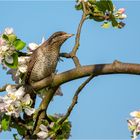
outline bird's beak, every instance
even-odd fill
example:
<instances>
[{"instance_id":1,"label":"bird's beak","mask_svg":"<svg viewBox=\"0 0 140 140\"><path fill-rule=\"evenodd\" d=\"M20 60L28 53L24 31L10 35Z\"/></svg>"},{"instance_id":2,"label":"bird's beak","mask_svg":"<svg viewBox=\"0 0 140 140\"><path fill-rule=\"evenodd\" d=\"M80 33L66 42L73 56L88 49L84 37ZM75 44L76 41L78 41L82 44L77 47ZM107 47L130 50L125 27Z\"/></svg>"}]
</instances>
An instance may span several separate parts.
<instances>
[{"instance_id":1,"label":"bird's beak","mask_svg":"<svg viewBox=\"0 0 140 140\"><path fill-rule=\"evenodd\" d=\"M66 34L64 35L66 39L67 38L74 36L74 34Z\"/></svg>"}]
</instances>

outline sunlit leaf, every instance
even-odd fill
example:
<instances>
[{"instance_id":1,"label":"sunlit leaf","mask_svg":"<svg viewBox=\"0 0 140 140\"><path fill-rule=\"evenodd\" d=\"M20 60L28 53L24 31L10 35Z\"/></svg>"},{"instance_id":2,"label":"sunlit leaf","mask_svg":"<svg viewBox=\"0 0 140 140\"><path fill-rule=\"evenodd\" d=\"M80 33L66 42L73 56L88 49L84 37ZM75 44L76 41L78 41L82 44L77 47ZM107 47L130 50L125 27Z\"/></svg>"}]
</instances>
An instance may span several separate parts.
<instances>
[{"instance_id":1,"label":"sunlit leaf","mask_svg":"<svg viewBox=\"0 0 140 140\"><path fill-rule=\"evenodd\" d=\"M15 36L17 35L11 34L7 36L9 41L12 43L16 40L17 37Z\"/></svg>"},{"instance_id":2,"label":"sunlit leaf","mask_svg":"<svg viewBox=\"0 0 140 140\"><path fill-rule=\"evenodd\" d=\"M6 131L7 130L8 130L11 118L9 117L11 116L4 115L4 117L2 119L1 124L2 130Z\"/></svg>"},{"instance_id":3,"label":"sunlit leaf","mask_svg":"<svg viewBox=\"0 0 140 140\"><path fill-rule=\"evenodd\" d=\"M14 45L16 49L17 50L21 50L25 47L26 43L19 39L16 39L14 43Z\"/></svg>"}]
</instances>

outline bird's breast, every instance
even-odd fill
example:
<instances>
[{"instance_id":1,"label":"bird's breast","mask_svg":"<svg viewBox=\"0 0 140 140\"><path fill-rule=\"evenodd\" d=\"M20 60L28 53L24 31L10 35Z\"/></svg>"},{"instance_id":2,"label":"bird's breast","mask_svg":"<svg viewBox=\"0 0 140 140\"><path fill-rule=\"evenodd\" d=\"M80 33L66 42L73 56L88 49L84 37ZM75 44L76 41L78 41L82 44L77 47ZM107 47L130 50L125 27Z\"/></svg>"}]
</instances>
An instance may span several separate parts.
<instances>
[{"instance_id":1,"label":"bird's breast","mask_svg":"<svg viewBox=\"0 0 140 140\"><path fill-rule=\"evenodd\" d=\"M47 50L43 50L41 51L37 53L39 53L36 58L37 59L32 70L30 78L30 81L35 82L43 79L49 76L53 73L55 72L56 67L58 59L58 57L59 53L57 52Z\"/></svg>"}]
</instances>

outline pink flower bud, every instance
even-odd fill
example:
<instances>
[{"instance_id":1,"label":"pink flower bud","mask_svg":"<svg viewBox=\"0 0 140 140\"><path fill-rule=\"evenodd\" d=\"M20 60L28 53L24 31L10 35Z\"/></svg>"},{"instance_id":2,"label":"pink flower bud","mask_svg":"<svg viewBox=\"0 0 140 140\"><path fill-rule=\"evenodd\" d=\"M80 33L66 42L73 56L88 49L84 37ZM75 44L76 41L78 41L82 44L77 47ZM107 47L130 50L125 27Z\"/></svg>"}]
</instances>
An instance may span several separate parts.
<instances>
[{"instance_id":1,"label":"pink flower bud","mask_svg":"<svg viewBox=\"0 0 140 140\"><path fill-rule=\"evenodd\" d=\"M119 14L123 14L125 12L125 8L121 8L119 9L118 9L117 13Z\"/></svg>"}]
</instances>

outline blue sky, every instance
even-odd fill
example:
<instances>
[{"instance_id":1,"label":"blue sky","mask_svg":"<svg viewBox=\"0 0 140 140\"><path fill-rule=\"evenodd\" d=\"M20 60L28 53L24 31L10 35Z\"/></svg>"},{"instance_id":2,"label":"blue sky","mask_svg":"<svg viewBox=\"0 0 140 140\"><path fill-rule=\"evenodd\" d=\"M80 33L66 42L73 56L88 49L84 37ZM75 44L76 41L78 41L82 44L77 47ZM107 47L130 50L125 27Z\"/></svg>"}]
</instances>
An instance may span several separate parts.
<instances>
[{"instance_id":1,"label":"blue sky","mask_svg":"<svg viewBox=\"0 0 140 140\"><path fill-rule=\"evenodd\" d=\"M71 139L130 139L130 133L128 130L126 121L129 117L129 112L140 109L140 77L135 75L107 75L103 76L99 76L92 80L81 93L77 104L70 117L72 124L72 133ZM102 24L92 21L88 21L84 24L81 36L81 45L78 51L78 56L82 65L102 63L112 63L115 59L123 62L140 63L140 18L139 13L140 5L140 1L115 1L116 7L120 8L122 7L126 8L126 12L129 17L125 20L126 26L122 30L110 28L111 29L103 29L99 26ZM74 9L75 1L66 1L44 1L40 2L30 1L19 2L13 1L10 2L6 1L0 1L0 32L7 26L13 27L18 37L28 43L33 42L40 43L42 36L49 37L53 32L61 30L70 33L75 33L81 16L81 12ZM62 89L64 93L64 97L55 97L49 109L49 113L65 113L68 106L71 102L72 97L76 89L84 79L80 79L63 85ZM59 63L57 69L61 72L69 69L74 68L73 62L70 60L62 59L65 61ZM68 40L62 47L61 52L69 52L72 48L74 44L74 37ZM0 83L1 87L5 83L11 83L10 77L6 75L4 71L0 70ZM12 132L0 133L0 139L12 138Z\"/></svg>"}]
</instances>

